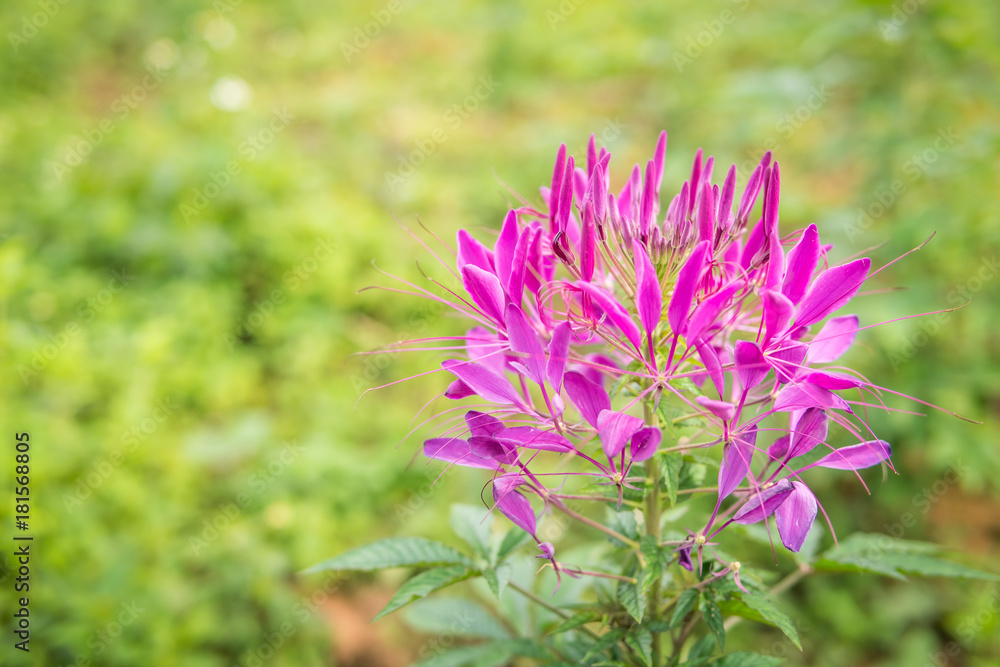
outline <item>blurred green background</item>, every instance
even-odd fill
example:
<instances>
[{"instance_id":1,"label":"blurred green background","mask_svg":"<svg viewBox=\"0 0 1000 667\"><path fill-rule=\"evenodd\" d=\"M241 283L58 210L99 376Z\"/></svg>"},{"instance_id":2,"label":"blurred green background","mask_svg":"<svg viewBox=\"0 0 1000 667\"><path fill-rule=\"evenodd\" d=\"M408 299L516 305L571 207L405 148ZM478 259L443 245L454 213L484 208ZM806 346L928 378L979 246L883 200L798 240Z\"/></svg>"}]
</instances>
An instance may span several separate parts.
<instances>
[{"instance_id":1,"label":"blurred green background","mask_svg":"<svg viewBox=\"0 0 1000 667\"><path fill-rule=\"evenodd\" d=\"M425 353L378 358L348 356L407 337L458 331L461 323L413 298L356 289L386 281L370 263L419 280L414 261L433 261L392 220L421 221L446 240L459 228L497 229L510 200L500 181L535 200L561 141L580 156L592 131L612 150L616 188L635 161L648 159L660 128L669 131L665 192L676 192L698 147L740 168L741 184L765 148L774 149L783 171L782 223L788 230L815 221L837 260L867 249L880 265L938 232L929 246L874 278L880 292L854 300L864 324L972 303L938 318L911 319L864 332L848 361L876 381L982 421L977 426L934 411L924 417L871 415L874 427L894 447L897 470L869 496L847 475L818 488L841 533L894 531L905 512L913 515L901 536L938 541L993 570L1000 555L998 305L1000 109L1000 6L994 0L801 3L797 2L411 1L338 2L5 0L0 6L0 284L4 425L11 461L2 462L2 665L406 665L431 639L394 618L368 625L402 575L326 580L295 573L344 549L387 535L425 535L450 541L446 507L456 499L474 503L483 479L463 471L428 489L439 469L410 462L420 439L397 446L424 400L445 386L437 375L371 394L354 407L362 390L435 367L439 358ZM801 625L802 655L762 626L739 625L730 646L782 650L793 665L996 665L1000 659L998 587L930 580L901 582L846 575L811 579L786 597ZM12 649L12 433L24 431L32 442L31 658Z\"/></svg>"}]
</instances>

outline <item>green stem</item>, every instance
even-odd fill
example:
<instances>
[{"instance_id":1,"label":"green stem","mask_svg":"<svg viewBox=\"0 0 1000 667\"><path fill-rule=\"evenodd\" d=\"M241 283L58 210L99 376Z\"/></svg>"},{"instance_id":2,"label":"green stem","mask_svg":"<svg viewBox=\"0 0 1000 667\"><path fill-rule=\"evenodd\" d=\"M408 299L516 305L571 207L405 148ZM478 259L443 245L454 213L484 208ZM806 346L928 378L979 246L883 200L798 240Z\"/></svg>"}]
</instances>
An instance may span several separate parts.
<instances>
[{"instance_id":1,"label":"green stem","mask_svg":"<svg viewBox=\"0 0 1000 667\"><path fill-rule=\"evenodd\" d=\"M638 543L612 529L605 526L573 511L560 502L559 503L553 502L551 505L568 516L605 533L614 538L626 544L633 549L639 549Z\"/></svg>"},{"instance_id":2,"label":"green stem","mask_svg":"<svg viewBox=\"0 0 1000 667\"><path fill-rule=\"evenodd\" d=\"M646 461L646 468L650 483L650 488L647 492L646 501L646 533L654 538L656 545L660 540L661 506L659 489L660 481L660 474L659 465L655 457ZM660 582L656 580L651 587L648 604L648 617L654 622L659 620L661 597ZM661 634L656 632L653 636L652 651L652 663L654 667L659 667L662 662ZM647 400L644 404L644 415L646 423L652 426L657 426L657 416L651 405Z\"/></svg>"},{"instance_id":3,"label":"green stem","mask_svg":"<svg viewBox=\"0 0 1000 667\"><path fill-rule=\"evenodd\" d=\"M533 602L564 619L570 618L570 614L548 603L529 590L526 589L514 582L509 582L508 586L521 594ZM601 636L597 634L584 626L580 626L580 630L586 633L594 639L599 639Z\"/></svg>"}]
</instances>

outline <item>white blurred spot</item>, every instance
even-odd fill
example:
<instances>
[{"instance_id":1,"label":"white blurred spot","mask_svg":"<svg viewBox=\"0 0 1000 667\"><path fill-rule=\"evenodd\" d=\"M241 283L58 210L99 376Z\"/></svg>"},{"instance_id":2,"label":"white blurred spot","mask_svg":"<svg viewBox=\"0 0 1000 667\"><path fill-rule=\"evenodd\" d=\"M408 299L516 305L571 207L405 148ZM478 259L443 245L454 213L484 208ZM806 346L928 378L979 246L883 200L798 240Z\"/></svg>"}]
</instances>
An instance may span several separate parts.
<instances>
[{"instance_id":1,"label":"white blurred spot","mask_svg":"<svg viewBox=\"0 0 1000 667\"><path fill-rule=\"evenodd\" d=\"M179 57L180 51L177 45L170 39L163 38L151 44L146 50L144 56L144 60L147 65L159 70L170 70L177 62Z\"/></svg>"},{"instance_id":2,"label":"white blurred spot","mask_svg":"<svg viewBox=\"0 0 1000 667\"><path fill-rule=\"evenodd\" d=\"M236 28L227 20L221 17L219 17L207 22L202 32L203 37L214 50L221 50L226 48L234 42L236 35Z\"/></svg>"},{"instance_id":3,"label":"white blurred spot","mask_svg":"<svg viewBox=\"0 0 1000 667\"><path fill-rule=\"evenodd\" d=\"M227 76L219 79L213 86L210 96L213 105L223 111L232 112L242 110L248 106L252 98L252 90L248 83L239 77Z\"/></svg>"}]
</instances>

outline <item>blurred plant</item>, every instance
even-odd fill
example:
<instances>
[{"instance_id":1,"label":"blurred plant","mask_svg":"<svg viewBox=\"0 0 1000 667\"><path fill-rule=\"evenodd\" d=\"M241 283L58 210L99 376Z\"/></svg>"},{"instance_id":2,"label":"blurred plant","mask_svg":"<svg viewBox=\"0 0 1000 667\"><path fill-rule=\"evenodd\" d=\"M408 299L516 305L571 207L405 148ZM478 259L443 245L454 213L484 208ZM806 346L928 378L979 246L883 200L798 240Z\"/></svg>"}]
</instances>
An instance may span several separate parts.
<instances>
[{"instance_id":1,"label":"blurred plant","mask_svg":"<svg viewBox=\"0 0 1000 667\"><path fill-rule=\"evenodd\" d=\"M440 293L404 282L413 293L452 308L476 324L463 336L407 341L403 349L463 350L465 357L445 360L441 366L454 377L443 396L480 402L443 410L444 432L423 444L428 459L490 471L491 504L518 527L497 541L481 530L485 512L459 508L458 532L477 552L470 557L440 543L414 538L387 539L327 561L312 569L367 570L401 566L429 568L408 581L379 616L464 579L483 576L498 599L511 580L507 559L529 534L560 587L563 575L592 582L593 595L581 594L563 610L515 583L513 587L563 620L557 627L531 628L529 638L480 646L482 651L431 664L485 664L499 656L524 655L545 663L697 665L711 662L714 643L723 649L727 614L774 625L801 647L795 624L771 603L762 577L721 549L717 540L727 528L763 523L768 542L774 525L784 547L798 555L799 567L769 592L781 592L812 572L854 569L896 576L915 574L993 578L988 574L935 558L929 545L893 540L887 545L859 534L819 556L807 541L821 505L802 475L818 467L855 472L881 464L890 468L891 445L877 438L863 417L868 407L895 411L882 401L888 390L836 362L852 345L860 328L856 315L835 315L874 273L866 257L831 267L815 224L783 237L779 231L780 166L767 151L736 200L736 166L730 167L721 186L712 183L714 160L697 152L691 175L658 218L667 133L662 133L645 171L637 164L619 194L610 193L610 153L590 139L584 169L561 146L542 211L526 201L508 213L492 249L460 230L457 240L457 272L444 262L466 294L432 278ZM556 512L602 533L616 549L589 566L569 564L539 534L538 516ZM715 499L710 515L682 533L667 508L701 493ZM714 664L778 664L774 657L732 653ZM856 443L838 448L830 444L830 423L840 426ZM603 523L577 510L588 501L608 509ZM707 467L719 468L716 486L701 486ZM703 453L718 446L719 460ZM709 632L697 637L700 618ZM592 450L596 440L606 462ZM856 390L851 399L836 392Z\"/></svg>"}]
</instances>

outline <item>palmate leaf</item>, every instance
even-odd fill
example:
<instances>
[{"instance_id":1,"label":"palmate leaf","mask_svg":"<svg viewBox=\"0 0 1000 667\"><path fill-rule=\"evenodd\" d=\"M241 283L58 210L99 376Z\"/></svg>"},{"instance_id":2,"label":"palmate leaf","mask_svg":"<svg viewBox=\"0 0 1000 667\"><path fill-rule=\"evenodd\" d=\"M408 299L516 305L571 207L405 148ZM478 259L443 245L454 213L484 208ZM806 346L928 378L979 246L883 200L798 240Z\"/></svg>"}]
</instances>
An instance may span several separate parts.
<instances>
[{"instance_id":1,"label":"palmate leaf","mask_svg":"<svg viewBox=\"0 0 1000 667\"><path fill-rule=\"evenodd\" d=\"M515 550L524 544L529 539L529 534L520 528L514 527L507 532L499 543L494 552L491 559L491 563L495 566L504 560Z\"/></svg>"},{"instance_id":2,"label":"palmate leaf","mask_svg":"<svg viewBox=\"0 0 1000 667\"><path fill-rule=\"evenodd\" d=\"M652 667L652 645L653 637L650 631L642 626L638 626L630 630L625 639L626 645L633 650L647 667Z\"/></svg>"},{"instance_id":3,"label":"palmate leaf","mask_svg":"<svg viewBox=\"0 0 1000 667\"><path fill-rule=\"evenodd\" d=\"M455 534L472 547L475 553L484 557L489 557L489 540L494 517L486 507L461 504L452 504L450 511L450 524Z\"/></svg>"},{"instance_id":4,"label":"palmate leaf","mask_svg":"<svg viewBox=\"0 0 1000 667\"><path fill-rule=\"evenodd\" d=\"M700 592L696 589L690 588L684 591L680 595L675 606L673 615L670 624L671 628L679 626L685 618L694 608L700 596Z\"/></svg>"},{"instance_id":5,"label":"palmate leaf","mask_svg":"<svg viewBox=\"0 0 1000 667\"><path fill-rule=\"evenodd\" d=\"M403 537L401 538L389 538L357 548L308 568L302 573L307 574L329 570L344 570L367 571L399 567L425 567L459 565L474 568L475 564L464 554L442 543L415 537Z\"/></svg>"},{"instance_id":6,"label":"palmate leaf","mask_svg":"<svg viewBox=\"0 0 1000 667\"><path fill-rule=\"evenodd\" d=\"M680 474L683 463L683 456L678 452L669 452L658 456L657 460L660 468L661 480L664 487L671 506L676 505L677 499L677 493L680 483Z\"/></svg>"},{"instance_id":7,"label":"palmate leaf","mask_svg":"<svg viewBox=\"0 0 1000 667\"><path fill-rule=\"evenodd\" d=\"M721 611L715 602L706 598L702 598L702 604L701 609L703 617L710 630L711 630L720 649L724 649L725 643L725 633L724 622Z\"/></svg>"},{"instance_id":8,"label":"palmate leaf","mask_svg":"<svg viewBox=\"0 0 1000 667\"><path fill-rule=\"evenodd\" d=\"M609 631L603 635L591 645L584 657L582 661L587 662L594 657L618 644L625 635L625 631L617 628Z\"/></svg>"},{"instance_id":9,"label":"palmate leaf","mask_svg":"<svg viewBox=\"0 0 1000 667\"><path fill-rule=\"evenodd\" d=\"M688 653L687 660L683 663L683 667L700 667L708 663L716 643L713 635L705 635L696 642L691 648Z\"/></svg>"},{"instance_id":10,"label":"palmate leaf","mask_svg":"<svg viewBox=\"0 0 1000 667\"><path fill-rule=\"evenodd\" d=\"M502 563L494 569L490 568L483 569L482 573L488 584L491 590L498 600L502 600L503 593L511 578L513 572L513 568L510 563Z\"/></svg>"},{"instance_id":11,"label":"palmate leaf","mask_svg":"<svg viewBox=\"0 0 1000 667\"><path fill-rule=\"evenodd\" d=\"M782 658L760 654L747 652L736 652L722 656L710 664L714 667L775 667L783 662Z\"/></svg>"},{"instance_id":12,"label":"palmate leaf","mask_svg":"<svg viewBox=\"0 0 1000 667\"><path fill-rule=\"evenodd\" d=\"M445 635L453 637L470 637L509 641L510 633L487 608L471 600L462 598L441 596L419 600L408 606L403 614L408 624L417 630L428 634Z\"/></svg>"},{"instance_id":13,"label":"palmate leaf","mask_svg":"<svg viewBox=\"0 0 1000 667\"><path fill-rule=\"evenodd\" d=\"M855 534L820 556L815 566L816 571L854 571L873 573L904 580L910 575L976 579L1000 581L1000 576L979 570L932 555L942 550L937 545L921 542L897 540L881 534Z\"/></svg>"},{"instance_id":14,"label":"palmate leaf","mask_svg":"<svg viewBox=\"0 0 1000 667\"><path fill-rule=\"evenodd\" d=\"M514 655L510 647L497 643L491 643L468 646L461 646L430 657L414 665L413 667L495 667L506 664Z\"/></svg>"},{"instance_id":15,"label":"palmate leaf","mask_svg":"<svg viewBox=\"0 0 1000 667\"><path fill-rule=\"evenodd\" d=\"M409 603L422 598L431 593L479 574L477 571L459 565L432 569L419 574L408 580L396 593L388 603L373 620L377 620Z\"/></svg>"},{"instance_id":16,"label":"palmate leaf","mask_svg":"<svg viewBox=\"0 0 1000 667\"><path fill-rule=\"evenodd\" d=\"M646 603L646 595L640 582L633 583L626 581L618 581L617 594L619 600L631 616L635 619L637 623L641 623L645 611Z\"/></svg>"},{"instance_id":17,"label":"palmate leaf","mask_svg":"<svg viewBox=\"0 0 1000 667\"><path fill-rule=\"evenodd\" d=\"M645 565L642 572L642 589L644 593L664 574L669 562L669 558L662 548L658 545L656 537L649 535L644 535L640 542L640 549Z\"/></svg>"},{"instance_id":18,"label":"palmate leaf","mask_svg":"<svg viewBox=\"0 0 1000 667\"><path fill-rule=\"evenodd\" d=\"M741 601L748 607L759 614L764 621L783 632L801 652L802 648L798 633L792 620L788 615L781 611L764 595L757 593L745 594L741 595Z\"/></svg>"}]
</instances>

